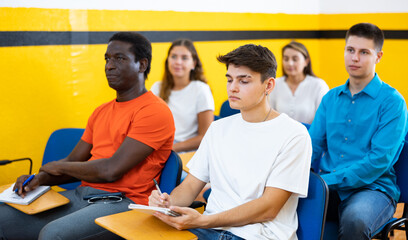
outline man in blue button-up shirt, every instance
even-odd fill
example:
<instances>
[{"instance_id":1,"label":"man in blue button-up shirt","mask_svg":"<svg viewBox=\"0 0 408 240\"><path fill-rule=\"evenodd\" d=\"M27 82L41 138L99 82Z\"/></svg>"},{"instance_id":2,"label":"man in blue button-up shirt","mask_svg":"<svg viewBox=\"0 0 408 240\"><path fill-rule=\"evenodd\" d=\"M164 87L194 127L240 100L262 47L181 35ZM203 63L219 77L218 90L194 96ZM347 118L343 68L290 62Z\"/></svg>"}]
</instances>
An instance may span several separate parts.
<instances>
[{"instance_id":1,"label":"man in blue button-up shirt","mask_svg":"<svg viewBox=\"0 0 408 240\"><path fill-rule=\"evenodd\" d=\"M339 221L339 239L371 239L371 234L392 217L400 194L393 167L402 149L407 129L406 125L407 117L407 108L403 97L394 88L383 82L375 72L375 67L383 55L382 48L384 37L382 32L377 26L366 23L360 23L350 28L346 35L345 64L349 77L345 85L334 88L325 95L318 109L310 130L313 147L313 163L319 160L324 152L324 155L320 162L320 174L330 188L328 219Z\"/></svg>"}]
</instances>

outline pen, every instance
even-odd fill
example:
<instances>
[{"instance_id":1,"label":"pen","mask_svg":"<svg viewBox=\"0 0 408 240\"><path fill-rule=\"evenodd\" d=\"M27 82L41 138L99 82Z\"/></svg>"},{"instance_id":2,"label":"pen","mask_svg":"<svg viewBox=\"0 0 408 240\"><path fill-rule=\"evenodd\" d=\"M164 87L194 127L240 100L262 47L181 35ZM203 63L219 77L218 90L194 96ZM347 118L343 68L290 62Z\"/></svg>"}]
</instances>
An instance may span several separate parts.
<instances>
[{"instance_id":1,"label":"pen","mask_svg":"<svg viewBox=\"0 0 408 240\"><path fill-rule=\"evenodd\" d=\"M22 187L24 187L26 185L34 178L35 174L32 174L31 176L24 181ZM17 187L15 190L15 193L17 193L19 189Z\"/></svg>"},{"instance_id":2,"label":"pen","mask_svg":"<svg viewBox=\"0 0 408 240\"><path fill-rule=\"evenodd\" d=\"M154 179L152 180L154 181L157 191L158 189L159 194L162 195L162 193L156 180Z\"/></svg>"}]
</instances>

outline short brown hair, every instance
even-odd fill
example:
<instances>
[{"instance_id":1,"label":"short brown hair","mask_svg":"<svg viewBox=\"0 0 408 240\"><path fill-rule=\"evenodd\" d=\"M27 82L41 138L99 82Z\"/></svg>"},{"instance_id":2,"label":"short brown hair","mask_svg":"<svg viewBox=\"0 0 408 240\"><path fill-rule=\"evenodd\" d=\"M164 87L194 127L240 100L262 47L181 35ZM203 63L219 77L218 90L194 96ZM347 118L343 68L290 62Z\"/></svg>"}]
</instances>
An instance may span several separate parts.
<instances>
[{"instance_id":1,"label":"short brown hair","mask_svg":"<svg viewBox=\"0 0 408 240\"><path fill-rule=\"evenodd\" d=\"M221 55L217 57L217 60L222 63L226 64L227 70L230 63L239 66L245 66L249 68L253 71L261 74L261 81L263 82L267 79L271 77L275 78L276 76L277 64L276 59L273 53L267 48L260 45L248 44L239 47L223 56Z\"/></svg>"},{"instance_id":2,"label":"short brown hair","mask_svg":"<svg viewBox=\"0 0 408 240\"><path fill-rule=\"evenodd\" d=\"M384 41L384 36L383 31L376 26L376 25L369 23L361 23L353 25L347 32L346 35L346 42L350 36L355 36L362 37L364 38L373 40L374 42L375 47L378 52L382 50L382 48Z\"/></svg>"}]
</instances>

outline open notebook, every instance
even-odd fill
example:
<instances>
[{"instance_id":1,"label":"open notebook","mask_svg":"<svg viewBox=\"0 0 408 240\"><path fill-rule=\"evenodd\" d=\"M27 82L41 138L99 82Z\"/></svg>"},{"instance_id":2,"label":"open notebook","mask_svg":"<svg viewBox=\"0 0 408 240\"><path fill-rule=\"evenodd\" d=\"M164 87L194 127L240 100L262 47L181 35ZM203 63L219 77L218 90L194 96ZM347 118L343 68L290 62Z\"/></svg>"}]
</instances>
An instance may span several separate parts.
<instances>
[{"instance_id":1,"label":"open notebook","mask_svg":"<svg viewBox=\"0 0 408 240\"><path fill-rule=\"evenodd\" d=\"M27 195L23 198L16 194L13 190L13 185L10 186L10 187L5 190L1 193L0 194L0 202L12 203L16 204L27 205L29 204L49 190L50 190L50 186L40 186L36 189L27 193Z\"/></svg>"},{"instance_id":2,"label":"open notebook","mask_svg":"<svg viewBox=\"0 0 408 240\"><path fill-rule=\"evenodd\" d=\"M128 208L151 214L158 211L170 216L176 217L178 216L182 216L178 213L173 211L168 208L155 207L143 205L137 204L129 204Z\"/></svg>"}]
</instances>

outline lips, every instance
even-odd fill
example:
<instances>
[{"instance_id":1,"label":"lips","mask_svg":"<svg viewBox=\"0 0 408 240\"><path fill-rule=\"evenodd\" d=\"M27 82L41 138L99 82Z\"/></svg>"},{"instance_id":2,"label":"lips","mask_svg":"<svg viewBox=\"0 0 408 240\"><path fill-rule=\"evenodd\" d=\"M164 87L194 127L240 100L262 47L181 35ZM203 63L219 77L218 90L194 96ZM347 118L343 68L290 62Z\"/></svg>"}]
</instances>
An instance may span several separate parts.
<instances>
[{"instance_id":1,"label":"lips","mask_svg":"<svg viewBox=\"0 0 408 240\"><path fill-rule=\"evenodd\" d=\"M118 75L110 74L106 74L106 76L108 79L113 78L118 78Z\"/></svg>"},{"instance_id":2,"label":"lips","mask_svg":"<svg viewBox=\"0 0 408 240\"><path fill-rule=\"evenodd\" d=\"M229 96L228 99L232 101L240 100L241 99L235 96Z\"/></svg>"},{"instance_id":3,"label":"lips","mask_svg":"<svg viewBox=\"0 0 408 240\"><path fill-rule=\"evenodd\" d=\"M349 65L348 68L352 70L356 70L360 68L359 66L353 65Z\"/></svg>"}]
</instances>

